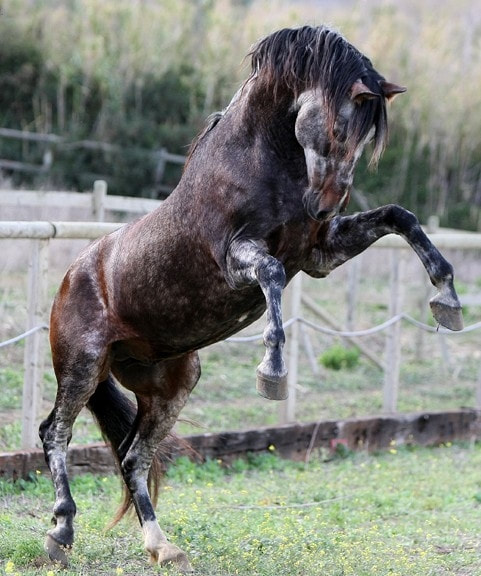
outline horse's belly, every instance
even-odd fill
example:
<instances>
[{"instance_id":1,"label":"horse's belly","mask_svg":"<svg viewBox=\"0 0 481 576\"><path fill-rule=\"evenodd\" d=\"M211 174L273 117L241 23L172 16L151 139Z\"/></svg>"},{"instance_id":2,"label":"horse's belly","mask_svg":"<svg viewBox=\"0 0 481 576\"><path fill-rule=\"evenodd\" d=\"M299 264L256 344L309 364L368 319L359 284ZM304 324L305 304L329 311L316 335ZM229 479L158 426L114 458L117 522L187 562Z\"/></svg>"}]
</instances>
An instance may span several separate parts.
<instances>
[{"instance_id":1,"label":"horse's belly","mask_svg":"<svg viewBox=\"0 0 481 576\"><path fill-rule=\"evenodd\" d=\"M135 336L129 339L132 356L138 358L145 356L144 360L154 360L173 356L198 349L232 336L259 318L265 310L265 299L259 288L238 291L230 290L220 298L207 297L202 301L196 298L184 297L162 302L162 299L155 310L139 310L123 320L130 326L128 332Z\"/></svg>"}]
</instances>

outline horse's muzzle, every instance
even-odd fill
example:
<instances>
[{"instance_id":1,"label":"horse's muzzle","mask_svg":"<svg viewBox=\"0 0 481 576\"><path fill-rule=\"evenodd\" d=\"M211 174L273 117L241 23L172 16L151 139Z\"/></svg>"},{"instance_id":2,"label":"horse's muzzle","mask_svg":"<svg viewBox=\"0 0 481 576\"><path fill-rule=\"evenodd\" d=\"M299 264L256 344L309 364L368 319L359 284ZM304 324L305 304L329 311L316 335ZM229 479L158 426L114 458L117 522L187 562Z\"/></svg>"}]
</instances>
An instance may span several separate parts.
<instances>
[{"instance_id":1,"label":"horse's muzzle","mask_svg":"<svg viewBox=\"0 0 481 576\"><path fill-rule=\"evenodd\" d=\"M317 221L326 221L331 219L345 209L345 204L344 199L347 194L341 195L333 193L327 193L315 191L311 189L304 194L303 201L306 212L311 218Z\"/></svg>"}]
</instances>

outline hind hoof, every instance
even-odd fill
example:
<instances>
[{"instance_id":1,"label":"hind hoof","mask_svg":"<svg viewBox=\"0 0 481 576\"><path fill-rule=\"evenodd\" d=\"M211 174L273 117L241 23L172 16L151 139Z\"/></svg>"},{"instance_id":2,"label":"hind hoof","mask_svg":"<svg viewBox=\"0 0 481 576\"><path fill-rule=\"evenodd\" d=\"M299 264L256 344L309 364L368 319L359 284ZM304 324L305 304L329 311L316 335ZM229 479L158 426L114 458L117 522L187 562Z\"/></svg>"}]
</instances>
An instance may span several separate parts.
<instances>
[{"instance_id":1,"label":"hind hoof","mask_svg":"<svg viewBox=\"0 0 481 576\"><path fill-rule=\"evenodd\" d=\"M60 545L52 536L48 535L47 536L44 544L44 548L48 555L51 561L58 563L65 569L68 565L67 547Z\"/></svg>"},{"instance_id":2,"label":"hind hoof","mask_svg":"<svg viewBox=\"0 0 481 576\"><path fill-rule=\"evenodd\" d=\"M181 549L174 545L169 543L164 543L156 549L154 553L151 553L151 561L162 566L175 566L176 570L182 574L189 574L193 572L193 569L185 553Z\"/></svg>"},{"instance_id":3,"label":"hind hoof","mask_svg":"<svg viewBox=\"0 0 481 576\"><path fill-rule=\"evenodd\" d=\"M463 329L464 323L462 313L462 308L459 306L452 306L436 301L431 301L430 305L432 313L436 321L443 326L453 331L459 331Z\"/></svg>"},{"instance_id":4,"label":"hind hoof","mask_svg":"<svg viewBox=\"0 0 481 576\"><path fill-rule=\"evenodd\" d=\"M257 370L256 373L257 380L256 381L256 388L258 393L265 398L272 400L285 400L288 396L288 391L287 374L279 376L268 376Z\"/></svg>"}]
</instances>

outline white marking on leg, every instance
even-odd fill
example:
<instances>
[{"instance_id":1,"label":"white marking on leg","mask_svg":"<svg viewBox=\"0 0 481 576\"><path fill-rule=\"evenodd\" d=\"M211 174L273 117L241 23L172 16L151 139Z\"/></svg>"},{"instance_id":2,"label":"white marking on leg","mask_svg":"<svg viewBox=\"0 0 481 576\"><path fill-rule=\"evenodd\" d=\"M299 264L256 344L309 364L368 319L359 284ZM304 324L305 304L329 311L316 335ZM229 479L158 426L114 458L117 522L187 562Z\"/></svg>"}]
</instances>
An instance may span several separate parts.
<instances>
[{"instance_id":1,"label":"white marking on leg","mask_svg":"<svg viewBox=\"0 0 481 576\"><path fill-rule=\"evenodd\" d=\"M144 546L147 551L152 554L155 554L161 544L167 543L167 539L156 520L149 520L144 523L142 527L144 538Z\"/></svg>"}]
</instances>

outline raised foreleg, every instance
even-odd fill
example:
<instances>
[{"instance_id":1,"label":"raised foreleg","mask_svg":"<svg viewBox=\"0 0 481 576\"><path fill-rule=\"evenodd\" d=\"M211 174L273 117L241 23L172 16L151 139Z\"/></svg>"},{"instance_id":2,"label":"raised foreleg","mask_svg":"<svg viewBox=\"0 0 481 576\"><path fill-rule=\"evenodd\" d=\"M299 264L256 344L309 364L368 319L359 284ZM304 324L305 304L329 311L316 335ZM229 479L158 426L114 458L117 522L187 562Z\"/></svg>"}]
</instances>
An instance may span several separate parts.
<instances>
[{"instance_id":1,"label":"raised foreleg","mask_svg":"<svg viewBox=\"0 0 481 576\"><path fill-rule=\"evenodd\" d=\"M327 229L322 231L323 237L319 239L319 246L313 251L311 262L305 271L313 275L325 275L340 265L362 252L380 238L391 233L402 236L415 251L425 268L433 285L438 289L438 293L431 299L430 304L434 318L442 325L452 330L461 330L463 326L461 307L453 283L453 268L445 259L424 232L414 214L397 205L389 205L350 216L333 218Z\"/></svg>"},{"instance_id":2,"label":"raised foreleg","mask_svg":"<svg viewBox=\"0 0 481 576\"><path fill-rule=\"evenodd\" d=\"M283 400L288 396L287 379L287 370L283 358L282 351L285 341L285 334L282 326L281 295L286 283L286 275L282 263L267 253L266 249L261 243L250 240L239 240L232 243L227 255L227 281L234 289L241 289L258 283L266 299L267 321L263 334L266 350L264 358L257 368L257 392L268 399Z\"/></svg>"}]
</instances>

